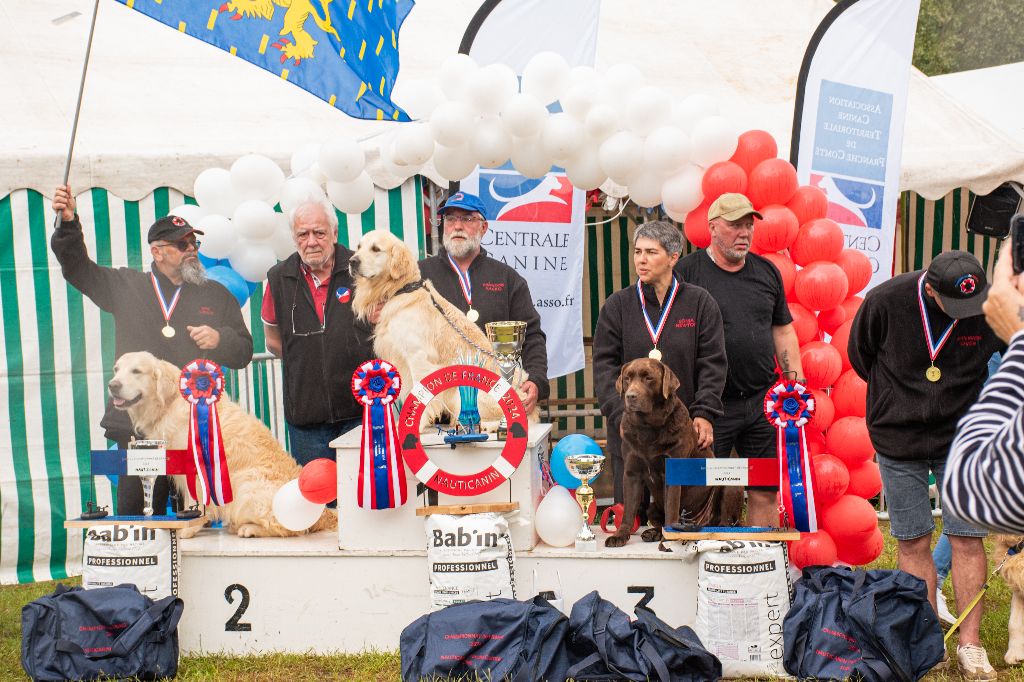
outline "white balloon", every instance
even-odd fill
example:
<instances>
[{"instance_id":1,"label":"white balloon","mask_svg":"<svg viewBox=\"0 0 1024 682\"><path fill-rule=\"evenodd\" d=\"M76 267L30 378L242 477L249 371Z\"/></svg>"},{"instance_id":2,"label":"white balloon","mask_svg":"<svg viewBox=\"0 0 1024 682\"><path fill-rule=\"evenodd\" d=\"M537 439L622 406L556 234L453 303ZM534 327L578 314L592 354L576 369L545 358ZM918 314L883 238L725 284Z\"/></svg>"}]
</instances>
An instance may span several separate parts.
<instances>
[{"instance_id":1,"label":"white balloon","mask_svg":"<svg viewBox=\"0 0 1024 682\"><path fill-rule=\"evenodd\" d=\"M301 203L310 199L319 200L325 198L325 194L321 186L309 179L304 177L297 177L286 180L282 188L280 203L283 212L287 213Z\"/></svg>"},{"instance_id":2,"label":"white balloon","mask_svg":"<svg viewBox=\"0 0 1024 682\"><path fill-rule=\"evenodd\" d=\"M667 216L672 220L681 223L685 222L686 217L689 212L678 212L671 209L663 203L662 209Z\"/></svg>"},{"instance_id":3,"label":"white balloon","mask_svg":"<svg viewBox=\"0 0 1024 682\"><path fill-rule=\"evenodd\" d=\"M444 146L455 147L467 143L475 127L476 118L465 103L458 101L448 101L439 105L432 115L430 121L430 127L436 141Z\"/></svg>"},{"instance_id":4,"label":"white balloon","mask_svg":"<svg viewBox=\"0 0 1024 682\"><path fill-rule=\"evenodd\" d=\"M183 204L173 208L169 211L169 215L176 215L184 219L194 227L197 226L199 220L208 213L199 206L191 204Z\"/></svg>"},{"instance_id":5,"label":"white balloon","mask_svg":"<svg viewBox=\"0 0 1024 682\"><path fill-rule=\"evenodd\" d=\"M428 125L419 123L402 123L394 142L394 149L396 153L396 160L401 159L407 164L419 166L426 162L433 154L434 146L434 138Z\"/></svg>"},{"instance_id":6,"label":"white balloon","mask_svg":"<svg viewBox=\"0 0 1024 682\"><path fill-rule=\"evenodd\" d=\"M274 495L272 505L273 512L278 522L287 529L294 531L303 531L315 524L324 511L325 505L310 502L302 495L296 478L282 485Z\"/></svg>"},{"instance_id":7,"label":"white balloon","mask_svg":"<svg viewBox=\"0 0 1024 682\"><path fill-rule=\"evenodd\" d=\"M274 205L278 203L281 188L285 178L284 173L279 166L270 159L264 156L256 154L248 154L236 160L232 165L230 172L232 184L239 195L244 199L256 199Z\"/></svg>"},{"instance_id":8,"label":"white balloon","mask_svg":"<svg viewBox=\"0 0 1024 682\"><path fill-rule=\"evenodd\" d=\"M232 217L232 222L241 237L250 241L257 242L268 238L273 232L277 224L276 215L272 207L260 200L248 200L239 204Z\"/></svg>"},{"instance_id":9,"label":"white balloon","mask_svg":"<svg viewBox=\"0 0 1024 682\"><path fill-rule=\"evenodd\" d=\"M690 153L690 141L686 133L674 126L662 126L651 131L644 141L644 159L649 166L664 174L669 174L680 169L688 162Z\"/></svg>"},{"instance_id":10,"label":"white balloon","mask_svg":"<svg viewBox=\"0 0 1024 682\"><path fill-rule=\"evenodd\" d=\"M468 144L457 147L449 147L438 144L435 148L433 159L433 164L438 173L444 178L450 181L458 181L468 176L477 166L476 160Z\"/></svg>"},{"instance_id":11,"label":"white balloon","mask_svg":"<svg viewBox=\"0 0 1024 682\"><path fill-rule=\"evenodd\" d=\"M567 177L574 187L584 190L591 190L600 187L608 178L607 174L601 168L598 157L598 150L594 147L585 145L577 155L567 161L565 165Z\"/></svg>"},{"instance_id":12,"label":"white balloon","mask_svg":"<svg viewBox=\"0 0 1024 682\"><path fill-rule=\"evenodd\" d=\"M235 248L238 242L238 232L232 221L223 215L215 214L208 214L200 219L194 226L205 233L200 237L201 244L199 250L204 256L217 260L227 258Z\"/></svg>"},{"instance_id":13,"label":"white balloon","mask_svg":"<svg viewBox=\"0 0 1024 682\"><path fill-rule=\"evenodd\" d=\"M273 247L266 243L257 243L241 239L228 257L232 268L242 276L246 281L259 282L266 279L268 270L277 263L277 258Z\"/></svg>"},{"instance_id":14,"label":"white balloon","mask_svg":"<svg viewBox=\"0 0 1024 682\"><path fill-rule=\"evenodd\" d=\"M583 521L581 509L569 491L564 487L557 485L551 488L537 506L534 517L535 527L542 541L553 547L565 547L573 544L577 533L581 530Z\"/></svg>"},{"instance_id":15,"label":"white balloon","mask_svg":"<svg viewBox=\"0 0 1024 682\"><path fill-rule=\"evenodd\" d=\"M477 112L482 115L488 116L497 114L518 91L518 77L506 64L494 63L480 68L470 76L468 85L464 96L467 101L471 103Z\"/></svg>"},{"instance_id":16,"label":"white balloon","mask_svg":"<svg viewBox=\"0 0 1024 682\"><path fill-rule=\"evenodd\" d=\"M441 64L438 74L438 79L441 90L448 98L453 100L461 98L467 89L471 76L478 68L474 59L466 54L456 53L446 58Z\"/></svg>"},{"instance_id":17,"label":"white balloon","mask_svg":"<svg viewBox=\"0 0 1024 682\"><path fill-rule=\"evenodd\" d=\"M562 55L549 51L538 53L531 58L524 68L522 75L522 92L536 97L542 104L546 105L558 99L569 84L569 76L570 70L568 64Z\"/></svg>"},{"instance_id":18,"label":"white balloon","mask_svg":"<svg viewBox=\"0 0 1024 682\"><path fill-rule=\"evenodd\" d=\"M631 180L628 186L629 196L637 205L647 208L659 205L662 201L662 178L660 174L647 168Z\"/></svg>"},{"instance_id":19,"label":"white balloon","mask_svg":"<svg viewBox=\"0 0 1024 682\"><path fill-rule=\"evenodd\" d=\"M490 168L499 167L508 161L512 151L512 137L507 130L503 127L498 119L494 118L481 121L470 143L470 149L480 166Z\"/></svg>"},{"instance_id":20,"label":"white balloon","mask_svg":"<svg viewBox=\"0 0 1024 682\"><path fill-rule=\"evenodd\" d=\"M500 113L500 120L511 135L518 137L531 137L539 133L543 127L548 117L548 109L530 94L517 94L506 103Z\"/></svg>"},{"instance_id":21,"label":"white balloon","mask_svg":"<svg viewBox=\"0 0 1024 682\"><path fill-rule=\"evenodd\" d=\"M306 178L319 186L322 186L329 180L320 168L318 163L314 163L296 177Z\"/></svg>"},{"instance_id":22,"label":"white balloon","mask_svg":"<svg viewBox=\"0 0 1024 682\"><path fill-rule=\"evenodd\" d=\"M302 146L292 154L290 161L291 176L298 176L316 163L320 154L321 145L317 143L307 143Z\"/></svg>"},{"instance_id":23,"label":"white balloon","mask_svg":"<svg viewBox=\"0 0 1024 682\"><path fill-rule=\"evenodd\" d=\"M283 214L277 213L277 225L268 242L274 251L275 255L278 260L285 260L296 251L296 247L292 231L288 223L287 217Z\"/></svg>"},{"instance_id":24,"label":"white balloon","mask_svg":"<svg viewBox=\"0 0 1024 682\"><path fill-rule=\"evenodd\" d=\"M344 213L353 214L362 213L372 205L374 198L374 185L368 174L364 172L355 180L348 183L337 183L332 181L327 183L327 194L332 204Z\"/></svg>"},{"instance_id":25,"label":"white balloon","mask_svg":"<svg viewBox=\"0 0 1024 682\"><path fill-rule=\"evenodd\" d=\"M535 179L543 176L548 173L554 162L545 151L538 135L528 138L514 138L511 156L511 161L517 172L526 177Z\"/></svg>"},{"instance_id":26,"label":"white balloon","mask_svg":"<svg viewBox=\"0 0 1024 682\"><path fill-rule=\"evenodd\" d=\"M727 160L735 153L738 143L738 132L734 124L728 119L722 116L712 116L703 119L696 124L691 135L691 142L692 146L691 159L696 164L705 168L715 163Z\"/></svg>"},{"instance_id":27,"label":"white balloon","mask_svg":"<svg viewBox=\"0 0 1024 682\"><path fill-rule=\"evenodd\" d=\"M643 86L646 80L644 74L634 65L627 63L621 63L610 66L604 73L604 86L603 91L610 102L618 102L625 101L633 91Z\"/></svg>"},{"instance_id":28,"label":"white balloon","mask_svg":"<svg viewBox=\"0 0 1024 682\"><path fill-rule=\"evenodd\" d=\"M414 175L419 172L422 164L416 164L410 163L396 151L395 140L382 145L379 149L380 158L385 170L390 174L403 180Z\"/></svg>"},{"instance_id":29,"label":"white balloon","mask_svg":"<svg viewBox=\"0 0 1024 682\"><path fill-rule=\"evenodd\" d=\"M587 114L584 123L584 130L589 137L593 138L599 144L616 132L620 125L620 114L613 106L599 101L593 105Z\"/></svg>"},{"instance_id":30,"label":"white balloon","mask_svg":"<svg viewBox=\"0 0 1024 682\"><path fill-rule=\"evenodd\" d=\"M602 169L613 182L622 185L628 185L631 179L639 173L642 160L643 144L641 138L631 131L620 131L610 137L602 143L598 153L599 162Z\"/></svg>"},{"instance_id":31,"label":"white balloon","mask_svg":"<svg viewBox=\"0 0 1024 682\"><path fill-rule=\"evenodd\" d=\"M671 116L670 102L665 92L660 88L652 86L644 86L632 92L626 100L625 115L625 120L628 127L641 136L645 136L653 130L667 123Z\"/></svg>"},{"instance_id":32,"label":"white balloon","mask_svg":"<svg viewBox=\"0 0 1024 682\"><path fill-rule=\"evenodd\" d=\"M686 132L691 132L696 124L703 119L712 116L717 116L719 112L719 103L713 96L701 93L696 93L672 104L672 122Z\"/></svg>"},{"instance_id":33,"label":"white balloon","mask_svg":"<svg viewBox=\"0 0 1024 682\"><path fill-rule=\"evenodd\" d=\"M569 84L560 98L562 110L581 121L585 120L587 114L600 98L601 81L597 73L591 66L578 66L571 68L569 76Z\"/></svg>"},{"instance_id":34,"label":"white balloon","mask_svg":"<svg viewBox=\"0 0 1024 682\"><path fill-rule=\"evenodd\" d=\"M348 182L355 179L365 169L365 154L358 142L351 138L345 137L340 137L326 142L320 149L317 162L320 169L329 179L338 182Z\"/></svg>"},{"instance_id":35,"label":"white balloon","mask_svg":"<svg viewBox=\"0 0 1024 682\"><path fill-rule=\"evenodd\" d=\"M550 116L544 125L541 135L541 142L547 155L556 161L563 161L577 154L585 140L583 128L579 121L566 113L560 112Z\"/></svg>"},{"instance_id":36,"label":"white balloon","mask_svg":"<svg viewBox=\"0 0 1024 682\"><path fill-rule=\"evenodd\" d=\"M684 218L687 213L700 205L703 200L703 192L701 183L703 172L700 168L688 163L682 170L665 180L662 186L662 197L665 210L675 219L680 215Z\"/></svg>"},{"instance_id":37,"label":"white balloon","mask_svg":"<svg viewBox=\"0 0 1024 682\"><path fill-rule=\"evenodd\" d=\"M223 215L231 215L242 199L235 190L231 182L231 175L228 170L220 168L210 168L201 172L194 183L193 194L199 205L207 212Z\"/></svg>"}]
</instances>

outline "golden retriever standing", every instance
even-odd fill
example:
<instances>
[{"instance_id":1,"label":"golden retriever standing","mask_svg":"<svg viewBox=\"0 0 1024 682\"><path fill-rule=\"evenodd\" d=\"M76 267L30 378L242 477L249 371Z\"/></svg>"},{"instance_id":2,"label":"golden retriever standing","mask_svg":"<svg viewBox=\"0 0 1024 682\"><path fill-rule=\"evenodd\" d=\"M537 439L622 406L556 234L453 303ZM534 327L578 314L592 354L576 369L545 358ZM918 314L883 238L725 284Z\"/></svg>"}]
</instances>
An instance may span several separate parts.
<instances>
[{"instance_id":1,"label":"golden retriever standing","mask_svg":"<svg viewBox=\"0 0 1024 682\"><path fill-rule=\"evenodd\" d=\"M395 365L402 379L401 399L405 399L414 384L436 370L458 363L459 355L472 356L482 350L490 353L491 345L484 333L459 310L436 291L429 280L422 280L418 266L407 246L390 232L375 230L364 235L350 261L350 271L355 281L354 312L361 319L367 319L373 310L380 309L380 316L375 326L374 351L377 356ZM455 420L461 409L457 391L449 389L430 403L421 422L425 430L444 412ZM493 430L501 416L501 410L485 391L480 391L478 407L484 429ZM484 367L495 372L499 371L495 361L488 357ZM535 423L539 414L536 409L527 417ZM528 378L522 371L516 381L517 385Z\"/></svg>"},{"instance_id":2,"label":"golden retriever standing","mask_svg":"<svg viewBox=\"0 0 1024 682\"><path fill-rule=\"evenodd\" d=\"M1024 662L1024 553L1017 553L1008 558L1000 573L1011 590L1010 614L1008 625L1009 638L1007 651L1004 657L1006 663L1013 665ZM1007 551L1022 539L1022 536L1004 535L992 535L993 545L990 558L996 566L1006 557Z\"/></svg>"},{"instance_id":3,"label":"golden retriever standing","mask_svg":"<svg viewBox=\"0 0 1024 682\"><path fill-rule=\"evenodd\" d=\"M225 394L217 404L234 501L222 506L211 506L206 509L208 517L225 522L229 531L243 537L294 536L338 527L336 511L327 510L309 530L297 532L286 529L277 522L272 510L273 497L281 485L299 476L301 467L286 453L270 431L257 419L232 402ZM126 410L137 433L148 439L165 440L169 449L186 449L190 408L179 392L180 370L170 363L159 359L147 352L124 353L116 362L108 390L116 408ZM184 476L174 476L174 483L182 495L189 496ZM199 529L193 528L181 532L181 537L192 537Z\"/></svg>"}]
</instances>

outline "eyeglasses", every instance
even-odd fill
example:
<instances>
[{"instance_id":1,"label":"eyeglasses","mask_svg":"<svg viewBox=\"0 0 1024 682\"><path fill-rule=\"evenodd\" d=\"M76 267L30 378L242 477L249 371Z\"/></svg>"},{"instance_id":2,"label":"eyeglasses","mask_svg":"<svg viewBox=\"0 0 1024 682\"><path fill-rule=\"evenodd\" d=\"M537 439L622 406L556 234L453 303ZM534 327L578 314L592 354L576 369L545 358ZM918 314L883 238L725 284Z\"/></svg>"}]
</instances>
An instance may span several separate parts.
<instances>
[{"instance_id":1,"label":"eyeglasses","mask_svg":"<svg viewBox=\"0 0 1024 682\"><path fill-rule=\"evenodd\" d=\"M161 247L172 246L181 252L185 252L192 248L198 250L201 244L200 240L193 238L185 238L175 241L156 245Z\"/></svg>"},{"instance_id":2,"label":"eyeglasses","mask_svg":"<svg viewBox=\"0 0 1024 682\"><path fill-rule=\"evenodd\" d=\"M444 221L448 223L468 223L483 222L482 217L471 215L444 215Z\"/></svg>"},{"instance_id":3,"label":"eyeglasses","mask_svg":"<svg viewBox=\"0 0 1024 682\"><path fill-rule=\"evenodd\" d=\"M320 328L313 331L305 332L300 332L296 331L295 320L295 312L297 305L297 297L300 284L305 285L304 278L297 279L295 288L293 292L293 302L291 308L291 319L292 335L299 337L307 337L324 334L326 325L326 303L325 305L323 321L320 326Z\"/></svg>"}]
</instances>

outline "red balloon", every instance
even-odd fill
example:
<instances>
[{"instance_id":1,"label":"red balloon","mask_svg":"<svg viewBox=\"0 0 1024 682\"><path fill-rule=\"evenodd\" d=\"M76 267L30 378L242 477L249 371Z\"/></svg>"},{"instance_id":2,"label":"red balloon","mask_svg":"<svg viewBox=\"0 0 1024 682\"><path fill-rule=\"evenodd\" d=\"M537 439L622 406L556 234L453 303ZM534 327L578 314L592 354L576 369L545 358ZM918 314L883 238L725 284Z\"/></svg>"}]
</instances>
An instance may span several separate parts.
<instances>
[{"instance_id":1,"label":"red balloon","mask_svg":"<svg viewBox=\"0 0 1024 682\"><path fill-rule=\"evenodd\" d=\"M827 195L819 188L805 185L799 187L787 204L797 217L801 225L814 220L827 217L828 203Z\"/></svg>"},{"instance_id":2,"label":"red balloon","mask_svg":"<svg viewBox=\"0 0 1024 682\"><path fill-rule=\"evenodd\" d=\"M884 548L884 537L877 527L866 539L858 543L853 542L838 544L837 555L839 560L854 566L861 566L871 563L880 556Z\"/></svg>"},{"instance_id":3,"label":"red balloon","mask_svg":"<svg viewBox=\"0 0 1024 682\"><path fill-rule=\"evenodd\" d=\"M867 383L857 375L853 369L847 369L834 384L832 395L836 416L841 418L849 416L866 417Z\"/></svg>"},{"instance_id":4,"label":"red balloon","mask_svg":"<svg viewBox=\"0 0 1024 682\"><path fill-rule=\"evenodd\" d=\"M846 312L846 321L852 321L864 300L863 297L854 295L844 300L841 306Z\"/></svg>"},{"instance_id":5,"label":"red balloon","mask_svg":"<svg viewBox=\"0 0 1024 682\"><path fill-rule=\"evenodd\" d=\"M878 464L871 460L867 460L849 470L850 481L847 493L867 499L873 498L882 491L882 481Z\"/></svg>"},{"instance_id":6,"label":"red balloon","mask_svg":"<svg viewBox=\"0 0 1024 682\"><path fill-rule=\"evenodd\" d=\"M830 335L834 333L838 327L846 321L846 311L841 305L831 309L819 312L817 316L819 328L824 332Z\"/></svg>"},{"instance_id":7,"label":"red balloon","mask_svg":"<svg viewBox=\"0 0 1024 682\"><path fill-rule=\"evenodd\" d=\"M764 253L763 257L773 263L779 271L782 278L785 294L788 298L792 290L795 281L796 271L795 266L790 258L784 254L774 253ZM756 240L756 231L755 233L755 242Z\"/></svg>"},{"instance_id":8,"label":"red balloon","mask_svg":"<svg viewBox=\"0 0 1024 682\"><path fill-rule=\"evenodd\" d=\"M816 508L820 510L832 504L846 493L850 480L850 475L846 466L841 460L831 454L820 454L812 458L813 479L812 477Z\"/></svg>"},{"instance_id":9,"label":"red balloon","mask_svg":"<svg viewBox=\"0 0 1024 682\"><path fill-rule=\"evenodd\" d=\"M754 224L753 243L764 252L777 252L790 247L796 238L799 230L799 224L795 216L787 207L775 205L764 206L760 211L764 217L762 221L755 217Z\"/></svg>"},{"instance_id":10,"label":"red balloon","mask_svg":"<svg viewBox=\"0 0 1024 682\"><path fill-rule=\"evenodd\" d=\"M316 504L327 504L337 499L338 491L336 462L326 458L319 458L308 462L302 469L298 481L299 490L305 499Z\"/></svg>"},{"instance_id":11,"label":"red balloon","mask_svg":"<svg viewBox=\"0 0 1024 682\"><path fill-rule=\"evenodd\" d=\"M814 457L819 456L827 452L826 442L823 433L815 428L812 424L808 424L805 428L805 439L807 443L808 452Z\"/></svg>"},{"instance_id":12,"label":"red balloon","mask_svg":"<svg viewBox=\"0 0 1024 682\"><path fill-rule=\"evenodd\" d=\"M789 303L788 305L793 321L793 325L800 345L805 344L817 338L818 334L818 327L817 320L814 314L799 303Z\"/></svg>"},{"instance_id":13,"label":"red balloon","mask_svg":"<svg viewBox=\"0 0 1024 682\"><path fill-rule=\"evenodd\" d=\"M858 293L864 289L870 281L872 274L872 267L870 259L862 252L854 249L842 249L836 261L847 275L850 295Z\"/></svg>"},{"instance_id":14,"label":"red balloon","mask_svg":"<svg viewBox=\"0 0 1024 682\"><path fill-rule=\"evenodd\" d=\"M687 240L696 248L706 248L711 242L711 237L708 225L707 213L711 203L706 201L699 206L689 212L686 216L684 223L684 234Z\"/></svg>"},{"instance_id":15,"label":"red balloon","mask_svg":"<svg viewBox=\"0 0 1024 682\"><path fill-rule=\"evenodd\" d=\"M777 157L778 149L776 142L769 132L761 130L750 130L739 135L737 148L730 161L739 165L746 173L750 173L758 164L765 160Z\"/></svg>"},{"instance_id":16,"label":"red balloon","mask_svg":"<svg viewBox=\"0 0 1024 682\"><path fill-rule=\"evenodd\" d=\"M810 389L815 401L815 408L813 416L809 423L823 431L827 430L834 420L835 414L835 410L833 402L823 389Z\"/></svg>"},{"instance_id":17,"label":"red balloon","mask_svg":"<svg viewBox=\"0 0 1024 682\"><path fill-rule=\"evenodd\" d=\"M830 453L838 457L846 463L848 467L855 467L861 463L872 458L875 453L864 418L851 416L838 419L833 423L826 435L826 445Z\"/></svg>"},{"instance_id":18,"label":"red balloon","mask_svg":"<svg viewBox=\"0 0 1024 682\"><path fill-rule=\"evenodd\" d=\"M810 310L827 310L838 306L846 297L848 285L845 274L839 266L834 263L822 261L815 261L798 271L794 286L794 291L798 301Z\"/></svg>"},{"instance_id":19,"label":"red balloon","mask_svg":"<svg viewBox=\"0 0 1024 682\"><path fill-rule=\"evenodd\" d=\"M849 339L853 323L853 320L848 319L831 335L830 344L839 352L842 359L842 371L844 372L852 368L849 359L848 349Z\"/></svg>"},{"instance_id":20,"label":"red balloon","mask_svg":"<svg viewBox=\"0 0 1024 682\"><path fill-rule=\"evenodd\" d=\"M829 344L819 341L811 341L800 347L801 366L809 387L819 389L828 387L840 376L842 361L837 351Z\"/></svg>"},{"instance_id":21,"label":"red balloon","mask_svg":"<svg viewBox=\"0 0 1024 682\"><path fill-rule=\"evenodd\" d=\"M745 170L735 163L727 161L712 164L706 169L702 179L702 188L705 202L711 203L724 193L745 193L747 188L747 178Z\"/></svg>"},{"instance_id":22,"label":"red balloon","mask_svg":"<svg viewBox=\"0 0 1024 682\"><path fill-rule=\"evenodd\" d=\"M798 187L798 182L795 168L786 160L777 158L770 158L759 163L748 174L747 196L758 211L761 207L773 204L785 205L795 193Z\"/></svg>"},{"instance_id":23,"label":"red balloon","mask_svg":"<svg viewBox=\"0 0 1024 682\"><path fill-rule=\"evenodd\" d=\"M826 218L814 220L801 225L790 252L791 257L796 264L806 266L815 261L824 261L835 262L842 251L845 240L842 228L835 222Z\"/></svg>"},{"instance_id":24,"label":"red balloon","mask_svg":"<svg viewBox=\"0 0 1024 682\"><path fill-rule=\"evenodd\" d=\"M820 511L818 517L820 527L830 534L839 548L849 540L862 539L878 527L878 521L875 509L866 499L849 494L845 494L832 504Z\"/></svg>"},{"instance_id":25,"label":"red balloon","mask_svg":"<svg viewBox=\"0 0 1024 682\"><path fill-rule=\"evenodd\" d=\"M791 564L799 569L809 566L831 566L837 561L837 550L835 542L824 530L811 533L801 533L800 539L789 543L789 556Z\"/></svg>"}]
</instances>

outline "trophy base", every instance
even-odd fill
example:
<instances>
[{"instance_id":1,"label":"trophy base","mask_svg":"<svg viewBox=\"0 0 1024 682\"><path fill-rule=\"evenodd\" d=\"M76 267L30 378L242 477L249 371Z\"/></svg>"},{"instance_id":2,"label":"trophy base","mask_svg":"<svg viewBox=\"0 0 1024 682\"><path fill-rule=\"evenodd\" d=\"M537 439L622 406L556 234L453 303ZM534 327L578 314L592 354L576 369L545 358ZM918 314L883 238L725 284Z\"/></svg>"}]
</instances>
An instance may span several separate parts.
<instances>
[{"instance_id":1,"label":"trophy base","mask_svg":"<svg viewBox=\"0 0 1024 682\"><path fill-rule=\"evenodd\" d=\"M595 538L587 540L575 539L575 549L578 551L593 552L597 552L597 539Z\"/></svg>"}]
</instances>

